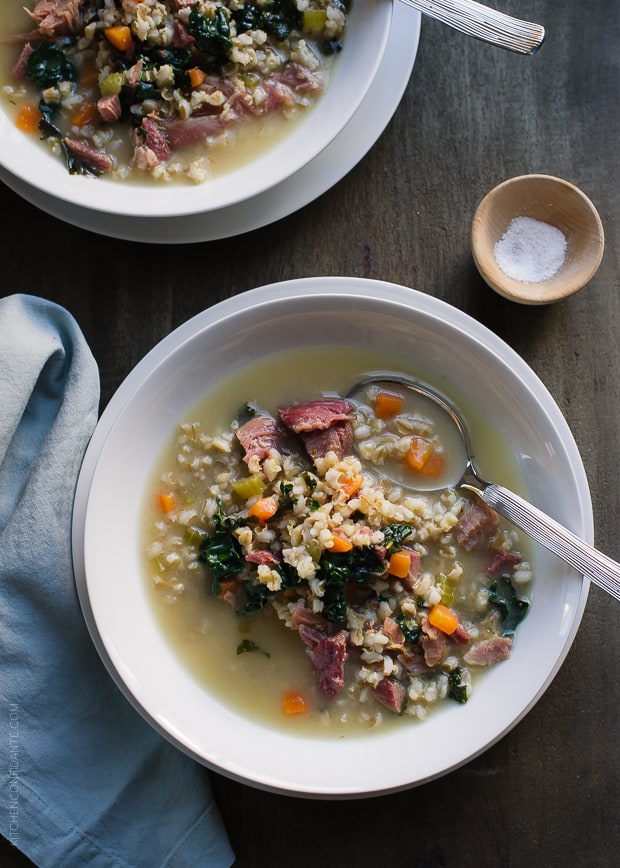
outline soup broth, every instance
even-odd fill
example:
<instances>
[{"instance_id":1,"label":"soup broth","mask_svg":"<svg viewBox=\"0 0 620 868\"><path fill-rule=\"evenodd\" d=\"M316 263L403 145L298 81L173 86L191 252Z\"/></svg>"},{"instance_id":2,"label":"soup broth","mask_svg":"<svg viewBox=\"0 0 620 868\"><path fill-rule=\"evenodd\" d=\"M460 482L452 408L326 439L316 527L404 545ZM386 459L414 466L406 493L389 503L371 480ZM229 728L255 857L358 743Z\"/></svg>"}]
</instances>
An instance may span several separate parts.
<instances>
[{"instance_id":1,"label":"soup broth","mask_svg":"<svg viewBox=\"0 0 620 868\"><path fill-rule=\"evenodd\" d=\"M259 157L292 131L325 91L344 36L347 14L341 0L311 0L298 8L294 0L273 0L265 6L218 0L185 5L159 0L127 0L114 4L103 1L82 5L75 21L66 22L31 0L24 9L21 4L2 4L0 11L0 71L7 110L22 131L42 139L73 173L105 176L115 179L200 182L231 171Z\"/></svg>"},{"instance_id":2,"label":"soup broth","mask_svg":"<svg viewBox=\"0 0 620 868\"><path fill-rule=\"evenodd\" d=\"M513 641L513 631L504 631L492 598L499 574L487 572L490 559L504 559L509 586L526 612L531 578L530 553L515 531L499 522L479 545L469 550L457 541L467 500L453 489L415 493L383 477L382 468L393 468L415 438L425 442L436 465L425 467L405 465L401 477L420 489L425 473L435 473L438 485L457 445L449 422L437 406L410 407L408 396L378 422L379 403L376 389L354 399L352 453L339 462L331 456L312 458L305 435L292 433L283 458L243 454L240 409L251 404L253 421L278 418L278 409L292 407L296 415L300 402L327 402L333 410L355 383L380 370L432 380L397 359L349 348L328 347L275 355L227 377L187 413L154 470L145 503L145 575L158 623L201 687L245 715L294 733L343 737L396 724L411 725L445 703L466 701L487 666L467 661L480 648ZM248 563L263 579L251 587L263 593L259 604L243 582L212 570L215 560L201 558L217 530L218 514L239 519L234 531L243 545L243 579ZM514 459L487 420L477 417L475 408L464 403L482 472L517 491L523 488ZM329 558L342 565L352 552L370 553L379 552L383 574L353 588L334 603L320 570ZM409 573L399 579L391 573L387 526L401 527L409 522L415 533L393 544L393 554L409 558ZM279 522L288 527L279 538L270 519L252 517L257 504L270 498L282 504L288 492L290 514ZM318 650L335 653L334 639L345 634L347 651L342 670L344 687L318 659ZM346 499L339 490L330 499L324 489L345 466L347 480L359 464L364 482ZM427 619L454 613L459 627L437 632ZM295 577L289 590L280 585L283 559ZM303 535L310 524L318 534L309 545ZM321 511L330 517L325 528L318 522ZM331 621L330 606L343 617ZM440 656L432 662L433 643Z\"/></svg>"}]
</instances>

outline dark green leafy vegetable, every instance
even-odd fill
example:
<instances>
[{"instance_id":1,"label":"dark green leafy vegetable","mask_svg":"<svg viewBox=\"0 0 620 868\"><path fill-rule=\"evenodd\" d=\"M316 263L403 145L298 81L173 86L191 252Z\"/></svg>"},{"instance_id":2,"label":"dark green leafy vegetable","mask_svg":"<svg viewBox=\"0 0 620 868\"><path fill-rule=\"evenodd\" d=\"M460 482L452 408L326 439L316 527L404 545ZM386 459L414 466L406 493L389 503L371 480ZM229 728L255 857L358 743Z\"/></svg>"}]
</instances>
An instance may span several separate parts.
<instances>
[{"instance_id":1,"label":"dark green leafy vegetable","mask_svg":"<svg viewBox=\"0 0 620 868\"><path fill-rule=\"evenodd\" d=\"M246 597L246 601L243 605L236 609L236 613L240 615L246 615L253 614L264 608L273 592L269 591L266 585L249 581L245 581L244 586Z\"/></svg>"},{"instance_id":2,"label":"dark green leafy vegetable","mask_svg":"<svg viewBox=\"0 0 620 868\"><path fill-rule=\"evenodd\" d=\"M344 593L346 583L351 582L363 586L369 586L386 572L383 560L372 547L355 547L348 553L324 553L319 564L319 576L324 579L326 583L323 613L328 620L338 624L345 624L346 614L346 603Z\"/></svg>"},{"instance_id":3,"label":"dark green leafy vegetable","mask_svg":"<svg viewBox=\"0 0 620 868\"><path fill-rule=\"evenodd\" d=\"M489 600L498 610L500 614L502 632L503 636L514 636L517 627L525 617L529 609L529 601L517 595L516 591L509 575L504 574L492 583L489 590Z\"/></svg>"},{"instance_id":4,"label":"dark green leafy vegetable","mask_svg":"<svg viewBox=\"0 0 620 868\"><path fill-rule=\"evenodd\" d=\"M195 47L200 51L219 60L225 59L232 46L232 41L230 37L230 27L228 17L223 7L218 7L213 18L208 18L199 12L197 3L193 8L188 20L188 31L194 39Z\"/></svg>"},{"instance_id":5,"label":"dark green leafy vegetable","mask_svg":"<svg viewBox=\"0 0 620 868\"><path fill-rule=\"evenodd\" d=\"M406 615L400 615L395 619L403 634L406 641L414 643L418 640L421 631L420 627L415 618L404 616Z\"/></svg>"},{"instance_id":6,"label":"dark green leafy vegetable","mask_svg":"<svg viewBox=\"0 0 620 868\"><path fill-rule=\"evenodd\" d=\"M319 564L321 577L325 578L327 585L337 584L342 585L349 581L362 585L369 585L385 574L385 564L373 547L354 547L350 552L342 553L324 553Z\"/></svg>"},{"instance_id":7,"label":"dark green leafy vegetable","mask_svg":"<svg viewBox=\"0 0 620 868\"><path fill-rule=\"evenodd\" d=\"M249 3L233 13L233 17L237 25L237 31L241 33L250 30L263 30L279 42L285 41L293 30L301 31L303 26L303 17L292 0L267 0L261 10L255 3Z\"/></svg>"},{"instance_id":8,"label":"dark green leafy vegetable","mask_svg":"<svg viewBox=\"0 0 620 868\"><path fill-rule=\"evenodd\" d=\"M461 704L467 703L468 698L468 693L467 686L463 681L463 674L464 670L461 667L457 667L449 673L448 680L448 696Z\"/></svg>"},{"instance_id":9,"label":"dark green leafy vegetable","mask_svg":"<svg viewBox=\"0 0 620 868\"><path fill-rule=\"evenodd\" d=\"M230 517L223 515L220 502L213 517L215 531L200 543L198 559L206 564L214 577L214 591L216 595L220 593L219 580L236 575L240 572L244 564L241 547L232 532L236 522Z\"/></svg>"},{"instance_id":10,"label":"dark green leafy vegetable","mask_svg":"<svg viewBox=\"0 0 620 868\"><path fill-rule=\"evenodd\" d=\"M76 72L74 67L62 50L50 43L42 42L34 48L28 60L26 74L33 81L42 89L50 87L62 81L76 81Z\"/></svg>"},{"instance_id":11,"label":"dark green leafy vegetable","mask_svg":"<svg viewBox=\"0 0 620 868\"><path fill-rule=\"evenodd\" d=\"M384 544L389 554L402 550L402 544L405 539L412 534L412 530L411 526L403 524L391 524L383 528L384 538Z\"/></svg>"},{"instance_id":12,"label":"dark green leafy vegetable","mask_svg":"<svg viewBox=\"0 0 620 868\"><path fill-rule=\"evenodd\" d=\"M38 125L40 131L42 135L42 139L57 138L64 157L67 168L70 174L89 176L97 176L101 174L100 170L74 155L67 145L64 137L61 131L52 121L52 117L56 108L40 100L39 107L42 113L42 117Z\"/></svg>"},{"instance_id":13,"label":"dark green leafy vegetable","mask_svg":"<svg viewBox=\"0 0 620 868\"><path fill-rule=\"evenodd\" d=\"M248 639L243 639L240 643L237 648L237 655L241 655L243 653L250 653L256 651L260 652L269 658L271 655L267 652L262 649L252 640Z\"/></svg>"}]
</instances>

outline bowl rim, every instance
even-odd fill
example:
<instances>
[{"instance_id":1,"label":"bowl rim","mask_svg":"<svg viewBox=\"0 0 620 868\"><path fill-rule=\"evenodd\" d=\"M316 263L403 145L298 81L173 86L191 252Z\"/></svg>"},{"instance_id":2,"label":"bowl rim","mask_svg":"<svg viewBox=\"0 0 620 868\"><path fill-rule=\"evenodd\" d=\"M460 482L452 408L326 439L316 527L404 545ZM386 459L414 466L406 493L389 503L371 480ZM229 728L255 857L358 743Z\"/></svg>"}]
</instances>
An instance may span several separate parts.
<instances>
[{"instance_id":1,"label":"bowl rim","mask_svg":"<svg viewBox=\"0 0 620 868\"><path fill-rule=\"evenodd\" d=\"M193 184L183 181L117 180L70 175L61 159L17 129L0 100L0 137L4 143L0 156L0 166L18 179L54 198L71 205L108 215L146 219L169 218L214 212L226 207L240 204L269 191L291 177L325 150L335 139L357 111L371 87L384 56L392 24L393 4L377 0L352 5L350 25L353 30L372 34L372 54L366 51L344 52L335 60L335 76L339 67L349 62L355 64L355 73L341 97L329 84L317 102L283 137L252 161L201 183ZM325 134L326 125L313 123L313 118L323 105L336 121ZM36 155L39 168L33 179L33 159ZM317 126L322 134L317 137ZM235 192L230 194L233 182ZM284 174L279 170L286 165Z\"/></svg>"},{"instance_id":2,"label":"bowl rim","mask_svg":"<svg viewBox=\"0 0 620 868\"><path fill-rule=\"evenodd\" d=\"M84 530L89 495L101 452L116 422L145 375L154 370L179 349L186 347L196 334L215 323L245 312L302 298L314 304L336 298L339 302L349 305L354 297L422 312L442 321L472 328L474 340L508 361L517 377L525 377L529 387L545 402L555 426L560 426L570 457L576 485L576 530L591 542L593 535L592 509L587 480L576 444L560 411L542 382L520 356L491 331L463 312L440 300L409 288L372 279L316 277L296 279L249 290L206 309L175 329L152 349L123 381L105 409L86 452L78 481L73 521L73 558L78 596L91 637L111 675L130 702L154 728L177 747L204 765L234 779L272 792L315 798L355 798L398 791L425 783L464 765L497 742L525 716L546 690L566 657L580 624L588 594L589 582L584 577L575 576L576 600L572 615L563 626L562 647L543 681L516 715L489 739L462 756L451 756L447 764L416 780L398 780L388 785L362 787L330 784L305 787L264 771L257 774L233 761L223 763L220 758L204 755L180 732L146 708L122 676L122 662L115 658L115 650L102 635L92 606L85 569ZM281 738L286 747L287 737Z\"/></svg>"}]
</instances>

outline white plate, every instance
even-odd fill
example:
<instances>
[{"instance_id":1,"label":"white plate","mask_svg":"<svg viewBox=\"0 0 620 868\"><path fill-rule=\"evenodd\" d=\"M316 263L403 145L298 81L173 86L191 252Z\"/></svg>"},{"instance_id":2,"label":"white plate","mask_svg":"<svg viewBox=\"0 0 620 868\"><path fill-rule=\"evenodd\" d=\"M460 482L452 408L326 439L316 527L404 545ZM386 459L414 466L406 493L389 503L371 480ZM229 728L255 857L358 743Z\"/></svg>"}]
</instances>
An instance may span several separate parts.
<instances>
[{"instance_id":1,"label":"white plate","mask_svg":"<svg viewBox=\"0 0 620 868\"><path fill-rule=\"evenodd\" d=\"M296 211L320 196L346 175L367 153L382 133L398 106L411 75L418 47L421 27L421 14L395 1L386 48L376 77L368 94L341 134L318 156L288 180L258 196L235 205L215 211L168 218L131 217L122 215L111 216L66 202L44 193L0 167L0 179L15 192L34 205L49 214L75 226L103 235L127 240L164 244L177 244L210 241L242 234L267 225Z\"/></svg>"},{"instance_id":2,"label":"white plate","mask_svg":"<svg viewBox=\"0 0 620 868\"><path fill-rule=\"evenodd\" d=\"M550 684L568 652L582 619L589 582L543 549L536 552L536 585L530 612L520 628L512 658L488 672L467 704L438 710L427 720L348 740L302 739L243 718L199 687L163 636L148 598L139 543L143 498L155 459L177 423L220 372L248 363L267 345L276 351L292 348L320 333L323 343L353 343L362 335L365 346L406 356L432 371L445 392L455 391L491 418L512 450L533 502L589 542L594 537L588 480L575 442L557 404L530 367L506 344L478 322L440 300L408 288L373 280L325 277L296 280L252 290L210 307L171 333L142 360L121 385L103 413L87 451L76 491L73 546L77 589L91 636L114 680L137 710L166 738L197 761L228 776L271 791L322 798L340 798L382 794L421 784L459 767L499 740L528 712ZM350 326L343 337L342 322Z\"/></svg>"}]
</instances>

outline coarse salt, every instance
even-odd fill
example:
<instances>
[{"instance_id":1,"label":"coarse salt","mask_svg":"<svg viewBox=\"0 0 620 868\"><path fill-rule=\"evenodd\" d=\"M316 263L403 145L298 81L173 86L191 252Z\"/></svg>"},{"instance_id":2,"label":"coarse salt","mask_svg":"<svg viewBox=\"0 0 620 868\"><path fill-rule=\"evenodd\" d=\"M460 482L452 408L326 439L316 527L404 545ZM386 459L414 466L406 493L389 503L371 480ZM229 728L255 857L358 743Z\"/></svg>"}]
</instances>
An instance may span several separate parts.
<instances>
[{"instance_id":1,"label":"coarse salt","mask_svg":"<svg viewBox=\"0 0 620 868\"><path fill-rule=\"evenodd\" d=\"M564 261L567 247L566 237L559 229L544 222L528 217L521 216L512 219L505 233L495 245L494 252L498 266L508 276L518 281L528 283L548 280L558 272Z\"/></svg>"}]
</instances>

